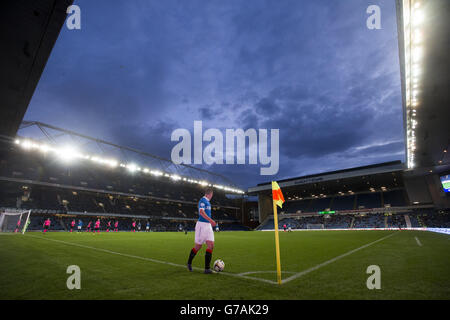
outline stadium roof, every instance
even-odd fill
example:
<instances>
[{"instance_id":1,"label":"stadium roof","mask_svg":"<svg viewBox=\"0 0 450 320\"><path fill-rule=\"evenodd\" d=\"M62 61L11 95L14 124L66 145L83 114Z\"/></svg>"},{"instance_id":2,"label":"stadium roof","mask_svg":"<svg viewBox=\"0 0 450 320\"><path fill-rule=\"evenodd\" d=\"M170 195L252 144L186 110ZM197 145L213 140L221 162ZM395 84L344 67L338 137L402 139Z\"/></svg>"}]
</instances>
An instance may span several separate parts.
<instances>
[{"instance_id":1,"label":"stadium roof","mask_svg":"<svg viewBox=\"0 0 450 320\"><path fill-rule=\"evenodd\" d=\"M360 177L374 175L378 175L386 173L390 173L404 170L404 165L399 161L394 161L377 164L346 169L310 175L303 176L295 178L291 178L277 181L281 188L298 186L303 185L313 185L319 183L319 182L334 181L351 178L355 178L359 179ZM249 193L271 190L271 183L267 182L248 189Z\"/></svg>"},{"instance_id":2,"label":"stadium roof","mask_svg":"<svg viewBox=\"0 0 450 320\"><path fill-rule=\"evenodd\" d=\"M450 113L450 60L449 56L450 50L450 0L440 0L427 1L419 0L396 0L398 36L402 91L403 114L406 146L407 168L411 169L417 167L430 167L450 163L449 149L450 141L450 131L449 127Z\"/></svg>"},{"instance_id":3,"label":"stadium roof","mask_svg":"<svg viewBox=\"0 0 450 320\"><path fill-rule=\"evenodd\" d=\"M55 155L61 156L65 154L69 157L74 158L79 158L86 161L91 161L111 167L123 167L138 172L160 176L165 176L175 181L180 180L202 185L208 185L226 191L238 193L243 193L243 191L236 188L232 181L222 175L203 169L183 164L175 164L171 160L145 152L128 147L119 145L72 131L35 121L23 121L18 131L16 143L29 150L34 149L44 152L53 151Z\"/></svg>"},{"instance_id":4,"label":"stadium roof","mask_svg":"<svg viewBox=\"0 0 450 320\"><path fill-rule=\"evenodd\" d=\"M73 0L39 0L33 1L23 0L3 1L0 13L0 19L2 23L0 59L0 106L0 135L12 136L16 134L50 54L65 20L67 7L72 4Z\"/></svg>"}]
</instances>

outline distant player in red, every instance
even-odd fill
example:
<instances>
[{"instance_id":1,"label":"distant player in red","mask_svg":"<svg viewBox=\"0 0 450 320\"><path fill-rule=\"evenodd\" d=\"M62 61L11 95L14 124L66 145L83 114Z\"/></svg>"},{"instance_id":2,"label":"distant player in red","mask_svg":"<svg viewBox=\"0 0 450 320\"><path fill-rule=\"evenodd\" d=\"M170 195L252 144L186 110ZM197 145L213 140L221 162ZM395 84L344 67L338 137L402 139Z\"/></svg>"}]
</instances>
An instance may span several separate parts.
<instances>
[{"instance_id":1,"label":"distant player in red","mask_svg":"<svg viewBox=\"0 0 450 320\"><path fill-rule=\"evenodd\" d=\"M284 231L286 232L287 227L285 223L283 226Z\"/></svg>"},{"instance_id":2,"label":"distant player in red","mask_svg":"<svg viewBox=\"0 0 450 320\"><path fill-rule=\"evenodd\" d=\"M46 219L48 220L45 220L43 227L44 229L43 231L45 234L50 227L51 223L50 218Z\"/></svg>"},{"instance_id":3,"label":"distant player in red","mask_svg":"<svg viewBox=\"0 0 450 320\"><path fill-rule=\"evenodd\" d=\"M98 235L100 232L100 219L99 219L95 222L95 226L94 229L95 227L94 234L96 231Z\"/></svg>"},{"instance_id":4,"label":"distant player in red","mask_svg":"<svg viewBox=\"0 0 450 320\"><path fill-rule=\"evenodd\" d=\"M73 219L71 223L71 227L70 232L73 232L73 228L75 227L75 219Z\"/></svg>"},{"instance_id":5,"label":"distant player in red","mask_svg":"<svg viewBox=\"0 0 450 320\"><path fill-rule=\"evenodd\" d=\"M118 221L116 221L114 227L114 231L117 232L118 232Z\"/></svg>"},{"instance_id":6,"label":"distant player in red","mask_svg":"<svg viewBox=\"0 0 450 320\"><path fill-rule=\"evenodd\" d=\"M132 227L134 233L136 230L136 222L134 221L132 223Z\"/></svg>"},{"instance_id":7,"label":"distant player in red","mask_svg":"<svg viewBox=\"0 0 450 320\"><path fill-rule=\"evenodd\" d=\"M21 219L19 219L16 225L15 233L17 233L20 227L21 221Z\"/></svg>"},{"instance_id":8,"label":"distant player in red","mask_svg":"<svg viewBox=\"0 0 450 320\"><path fill-rule=\"evenodd\" d=\"M108 221L107 225L107 229L106 232L109 232L111 227L111 221Z\"/></svg>"},{"instance_id":9,"label":"distant player in red","mask_svg":"<svg viewBox=\"0 0 450 320\"><path fill-rule=\"evenodd\" d=\"M89 223L88 223L86 232L90 232L91 230L91 223L93 222L89 221Z\"/></svg>"}]
</instances>

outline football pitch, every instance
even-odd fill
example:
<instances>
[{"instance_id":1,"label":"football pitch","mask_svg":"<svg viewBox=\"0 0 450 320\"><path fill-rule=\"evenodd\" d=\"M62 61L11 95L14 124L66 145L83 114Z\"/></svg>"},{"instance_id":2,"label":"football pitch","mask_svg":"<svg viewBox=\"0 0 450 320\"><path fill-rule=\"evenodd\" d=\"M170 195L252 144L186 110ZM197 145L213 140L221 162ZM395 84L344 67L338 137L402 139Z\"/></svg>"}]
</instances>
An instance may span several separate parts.
<instances>
[{"instance_id":1,"label":"football pitch","mask_svg":"<svg viewBox=\"0 0 450 320\"><path fill-rule=\"evenodd\" d=\"M47 234L32 232L24 234L0 234L0 299L221 299L426 299L450 299L450 235L419 231L330 231L280 232L282 284L276 284L274 232L225 232L215 233L215 246L212 259L223 259L225 263L225 272L208 275L203 274L205 247L198 253L193 264L195 268L192 273L187 271L185 264L194 240L194 233L170 232L133 233L127 232L94 234L85 232L81 233L53 232ZM75 264L81 269L81 289L68 290L66 283L68 278L67 267ZM371 275L366 269L373 264L380 267L381 289L368 289L366 282Z\"/></svg>"}]
</instances>

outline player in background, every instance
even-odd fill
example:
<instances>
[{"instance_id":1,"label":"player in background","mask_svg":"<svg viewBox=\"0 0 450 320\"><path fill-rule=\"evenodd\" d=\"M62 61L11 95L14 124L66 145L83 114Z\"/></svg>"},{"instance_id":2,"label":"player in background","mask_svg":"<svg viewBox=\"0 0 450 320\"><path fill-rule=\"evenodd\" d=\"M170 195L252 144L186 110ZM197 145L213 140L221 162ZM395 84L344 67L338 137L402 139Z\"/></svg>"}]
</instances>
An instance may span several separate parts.
<instances>
[{"instance_id":1,"label":"player in background","mask_svg":"<svg viewBox=\"0 0 450 320\"><path fill-rule=\"evenodd\" d=\"M288 232L292 232L292 229L291 224L288 224Z\"/></svg>"},{"instance_id":2,"label":"player in background","mask_svg":"<svg viewBox=\"0 0 450 320\"><path fill-rule=\"evenodd\" d=\"M21 219L18 219L18 221L16 225L15 233L17 233L20 227L21 223Z\"/></svg>"},{"instance_id":3,"label":"player in background","mask_svg":"<svg viewBox=\"0 0 450 320\"><path fill-rule=\"evenodd\" d=\"M118 232L118 221L116 221L114 227L114 231L117 232Z\"/></svg>"},{"instance_id":4,"label":"player in background","mask_svg":"<svg viewBox=\"0 0 450 320\"><path fill-rule=\"evenodd\" d=\"M216 232L220 232L219 225L217 222L215 229Z\"/></svg>"},{"instance_id":5,"label":"player in background","mask_svg":"<svg viewBox=\"0 0 450 320\"><path fill-rule=\"evenodd\" d=\"M107 225L107 229L106 232L109 232L111 227L111 221L108 221Z\"/></svg>"},{"instance_id":6,"label":"player in background","mask_svg":"<svg viewBox=\"0 0 450 320\"><path fill-rule=\"evenodd\" d=\"M83 224L82 220L80 219L79 218L78 224L78 228L77 232L81 232Z\"/></svg>"},{"instance_id":7,"label":"player in background","mask_svg":"<svg viewBox=\"0 0 450 320\"><path fill-rule=\"evenodd\" d=\"M286 232L287 227L285 223L283 226L284 232Z\"/></svg>"},{"instance_id":8,"label":"player in background","mask_svg":"<svg viewBox=\"0 0 450 320\"><path fill-rule=\"evenodd\" d=\"M71 226L70 231L72 234L73 230L74 226L75 228L75 220L74 218L71 222Z\"/></svg>"},{"instance_id":9,"label":"player in background","mask_svg":"<svg viewBox=\"0 0 450 320\"><path fill-rule=\"evenodd\" d=\"M136 223L133 219L132 226L133 233L134 232L136 232Z\"/></svg>"},{"instance_id":10,"label":"player in background","mask_svg":"<svg viewBox=\"0 0 450 320\"><path fill-rule=\"evenodd\" d=\"M149 232L150 228L150 224L148 220L146 226L146 232Z\"/></svg>"},{"instance_id":11,"label":"player in background","mask_svg":"<svg viewBox=\"0 0 450 320\"><path fill-rule=\"evenodd\" d=\"M86 232L90 232L91 230L91 226L92 222L90 220L87 226Z\"/></svg>"},{"instance_id":12,"label":"player in background","mask_svg":"<svg viewBox=\"0 0 450 320\"><path fill-rule=\"evenodd\" d=\"M141 223L139 220L138 226L138 230L140 233L141 229Z\"/></svg>"},{"instance_id":13,"label":"player in background","mask_svg":"<svg viewBox=\"0 0 450 320\"><path fill-rule=\"evenodd\" d=\"M205 190L205 194L200 200L198 204L198 208L199 218L196 224L195 229L195 243L194 248L191 249L188 260L187 265L188 270L192 272L192 262L194 258L197 253L202 247L205 242L207 246L205 256L205 268L204 273L209 274L213 273L210 268L210 264L212 257L212 253L214 246L214 233L212 228L215 227L216 223L211 217L211 206L210 201L213 195L213 190L209 188Z\"/></svg>"},{"instance_id":14,"label":"player in background","mask_svg":"<svg viewBox=\"0 0 450 320\"><path fill-rule=\"evenodd\" d=\"M188 226L186 222L184 225L184 230L186 236L188 233Z\"/></svg>"},{"instance_id":15,"label":"player in background","mask_svg":"<svg viewBox=\"0 0 450 320\"><path fill-rule=\"evenodd\" d=\"M96 231L97 234L101 233L100 232L100 219L99 219L95 222L94 231L94 235Z\"/></svg>"},{"instance_id":16,"label":"player in background","mask_svg":"<svg viewBox=\"0 0 450 320\"><path fill-rule=\"evenodd\" d=\"M47 220L45 220L43 227L44 229L43 231L45 234L50 227L51 223L50 218L47 218Z\"/></svg>"}]
</instances>

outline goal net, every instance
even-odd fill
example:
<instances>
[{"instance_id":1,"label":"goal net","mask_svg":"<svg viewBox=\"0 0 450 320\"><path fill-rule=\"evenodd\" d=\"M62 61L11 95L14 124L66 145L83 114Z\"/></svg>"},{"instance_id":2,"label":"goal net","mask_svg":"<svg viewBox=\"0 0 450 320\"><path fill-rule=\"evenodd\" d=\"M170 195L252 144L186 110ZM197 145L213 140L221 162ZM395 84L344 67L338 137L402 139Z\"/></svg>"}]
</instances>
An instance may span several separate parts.
<instances>
[{"instance_id":1,"label":"goal net","mask_svg":"<svg viewBox=\"0 0 450 320\"><path fill-rule=\"evenodd\" d=\"M0 232L17 232L24 233L29 223L30 216L31 210L25 211L8 211L0 212Z\"/></svg>"},{"instance_id":2,"label":"goal net","mask_svg":"<svg viewBox=\"0 0 450 320\"><path fill-rule=\"evenodd\" d=\"M324 225L322 224L312 224L308 223L307 225L307 229L324 229Z\"/></svg>"}]
</instances>

